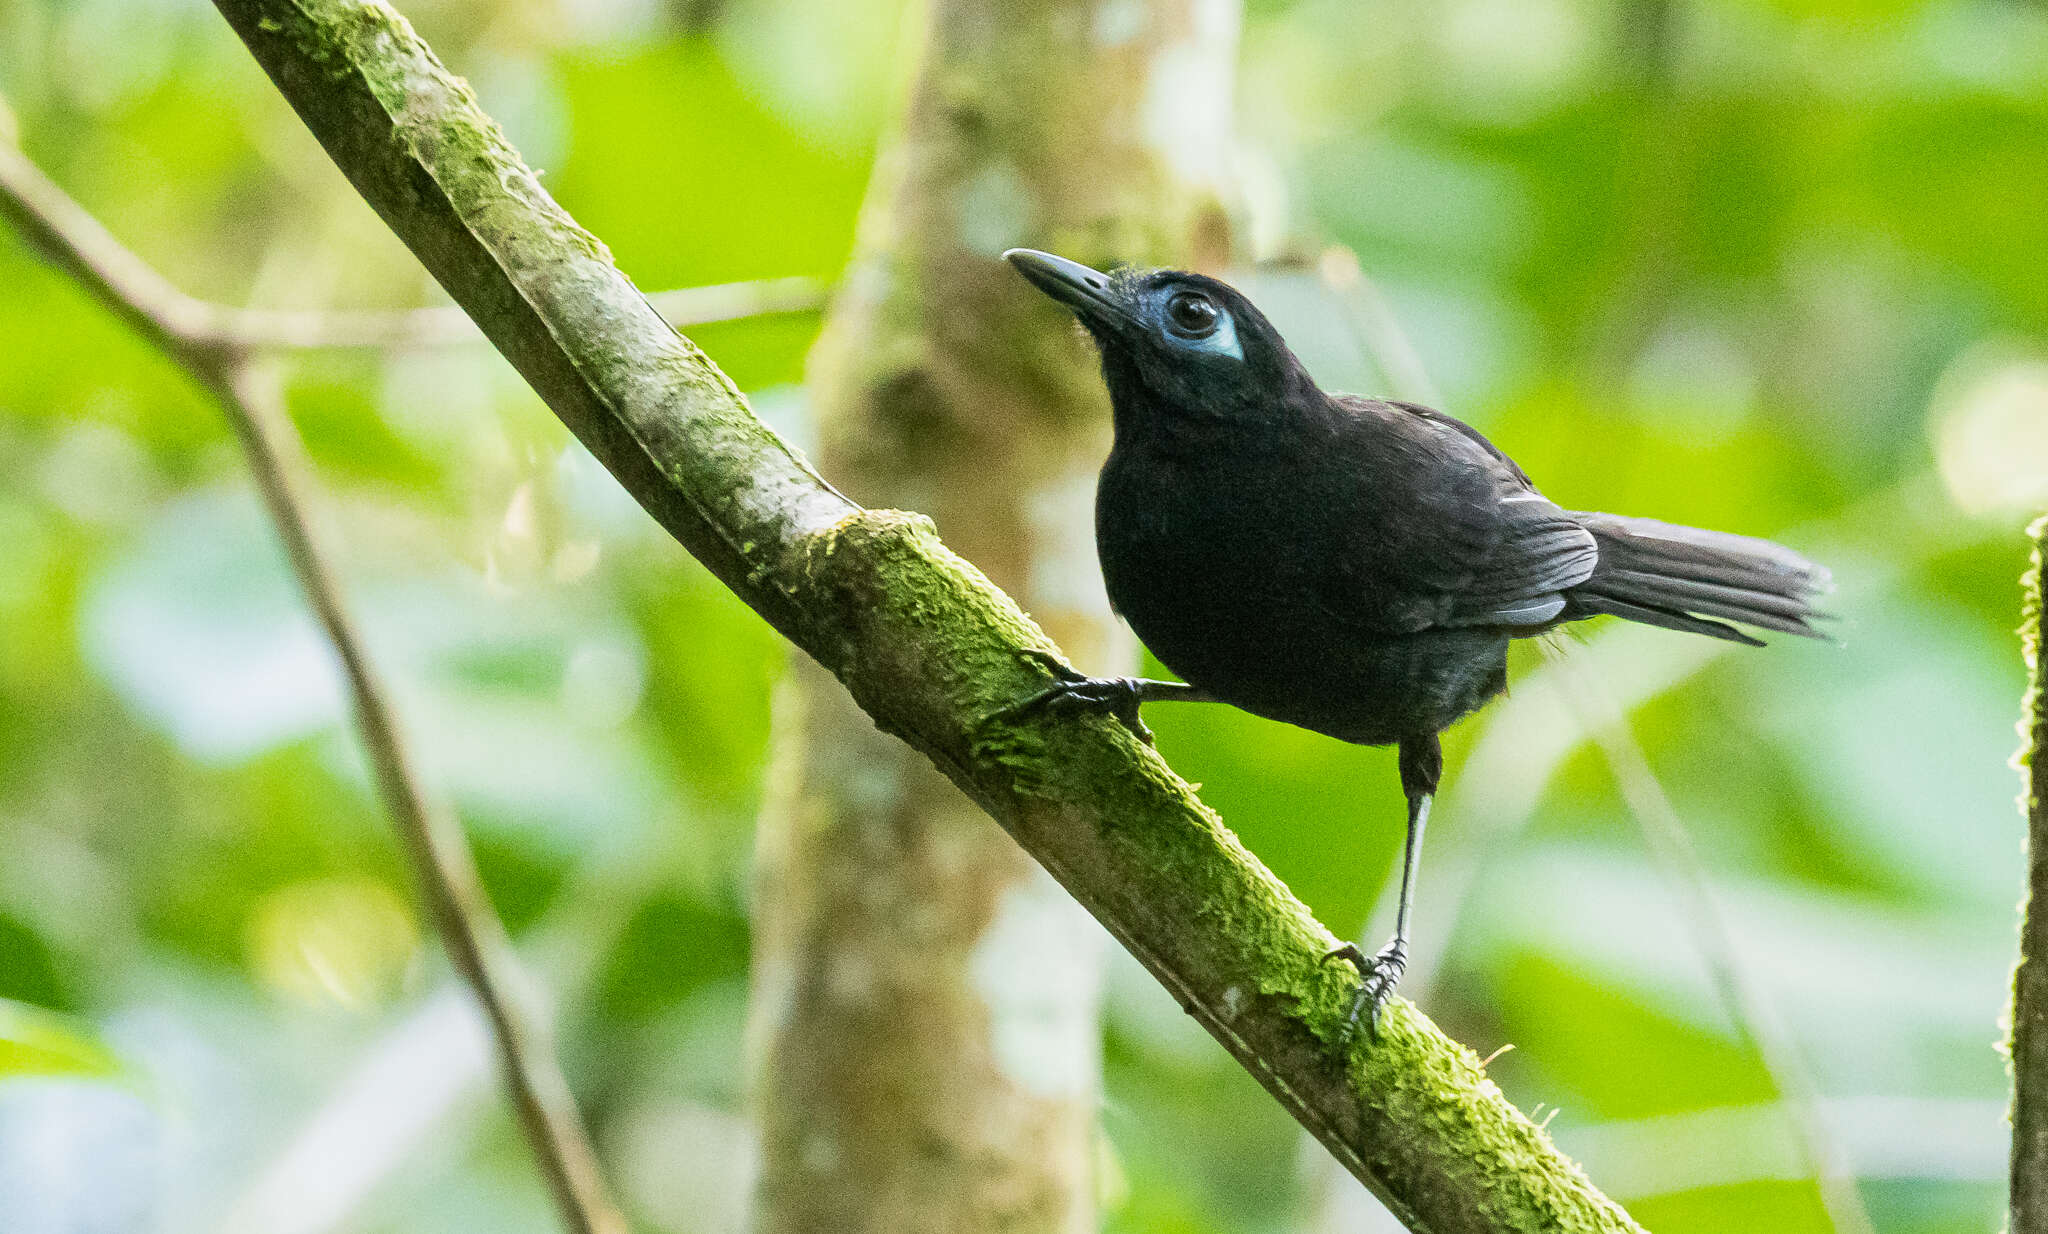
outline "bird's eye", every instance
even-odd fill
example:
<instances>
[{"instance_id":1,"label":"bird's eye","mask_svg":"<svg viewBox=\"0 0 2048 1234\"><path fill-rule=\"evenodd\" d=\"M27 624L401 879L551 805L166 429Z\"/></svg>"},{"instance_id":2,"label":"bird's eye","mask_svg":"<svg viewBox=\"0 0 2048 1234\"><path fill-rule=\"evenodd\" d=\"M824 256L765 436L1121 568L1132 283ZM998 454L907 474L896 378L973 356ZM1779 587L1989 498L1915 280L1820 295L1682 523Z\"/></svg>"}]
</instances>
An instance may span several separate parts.
<instances>
[{"instance_id":1,"label":"bird's eye","mask_svg":"<svg viewBox=\"0 0 2048 1234\"><path fill-rule=\"evenodd\" d=\"M1173 296L1166 305L1166 318L1174 332L1188 338L1202 338L1214 332L1221 318L1220 310L1208 296L1194 292L1182 292Z\"/></svg>"}]
</instances>

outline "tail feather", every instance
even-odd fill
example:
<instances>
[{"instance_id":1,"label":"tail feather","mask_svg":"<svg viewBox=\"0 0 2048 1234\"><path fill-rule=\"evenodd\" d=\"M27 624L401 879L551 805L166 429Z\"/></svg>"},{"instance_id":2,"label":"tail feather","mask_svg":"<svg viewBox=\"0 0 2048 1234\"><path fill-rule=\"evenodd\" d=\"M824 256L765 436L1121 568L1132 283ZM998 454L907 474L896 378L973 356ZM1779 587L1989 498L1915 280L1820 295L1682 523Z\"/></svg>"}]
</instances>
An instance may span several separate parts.
<instances>
[{"instance_id":1,"label":"tail feather","mask_svg":"<svg viewBox=\"0 0 2048 1234\"><path fill-rule=\"evenodd\" d=\"M1754 646L1765 645L1762 640L1724 623L1690 616L1682 613L1643 607L1602 594L1575 594L1575 605L1568 611L1573 616L1613 615L1631 621L1676 631L1701 634Z\"/></svg>"},{"instance_id":2,"label":"tail feather","mask_svg":"<svg viewBox=\"0 0 2048 1234\"><path fill-rule=\"evenodd\" d=\"M1813 605L1832 585L1827 570L1770 541L1634 518L1588 513L1573 516L1595 537L1600 557L1591 577L1570 591L1571 611L1585 615L1606 613L1638 622L1752 644L1762 642L1726 622L1816 638L1829 637L1812 623L1823 616Z\"/></svg>"},{"instance_id":3,"label":"tail feather","mask_svg":"<svg viewBox=\"0 0 2048 1234\"><path fill-rule=\"evenodd\" d=\"M1721 618L1796 634L1807 632L1812 611L1808 601L1776 593L1637 570L1616 570L1603 578L1597 573L1589 582L1607 594L1625 596L1640 603L1675 608L1705 616Z\"/></svg>"}]
</instances>

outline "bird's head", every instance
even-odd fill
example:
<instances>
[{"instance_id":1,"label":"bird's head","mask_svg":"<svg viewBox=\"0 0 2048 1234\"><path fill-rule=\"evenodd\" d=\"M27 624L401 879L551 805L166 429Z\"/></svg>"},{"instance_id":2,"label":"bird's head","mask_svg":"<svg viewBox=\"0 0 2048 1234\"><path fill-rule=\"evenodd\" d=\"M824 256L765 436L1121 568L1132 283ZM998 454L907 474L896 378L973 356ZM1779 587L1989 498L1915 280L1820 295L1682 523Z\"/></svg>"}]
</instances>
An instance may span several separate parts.
<instances>
[{"instance_id":1,"label":"bird's head","mask_svg":"<svg viewBox=\"0 0 2048 1234\"><path fill-rule=\"evenodd\" d=\"M1239 291L1215 279L1188 271L1120 269L1107 274L1050 253L1014 248L1004 257L1037 288L1069 309L1097 341L1120 432L1141 427L1268 421L1296 398L1322 399L1310 377L1271 323Z\"/></svg>"}]
</instances>

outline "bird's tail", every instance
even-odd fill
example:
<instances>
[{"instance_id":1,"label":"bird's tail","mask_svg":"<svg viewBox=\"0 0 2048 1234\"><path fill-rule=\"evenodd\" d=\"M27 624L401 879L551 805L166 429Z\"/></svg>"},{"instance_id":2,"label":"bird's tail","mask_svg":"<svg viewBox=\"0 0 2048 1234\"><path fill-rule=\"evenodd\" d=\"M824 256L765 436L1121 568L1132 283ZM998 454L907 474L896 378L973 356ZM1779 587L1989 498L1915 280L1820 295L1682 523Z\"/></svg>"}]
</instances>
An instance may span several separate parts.
<instances>
[{"instance_id":1,"label":"bird's tail","mask_svg":"<svg viewBox=\"0 0 2048 1234\"><path fill-rule=\"evenodd\" d=\"M1600 557L1590 578L1568 591L1569 615L1609 614L1651 625L1757 645L1762 642L1726 622L1817 638L1829 637L1811 623L1819 614L1813 603L1832 587L1828 570L1771 541L1634 518L1595 513L1576 513L1572 516L1594 535Z\"/></svg>"}]
</instances>

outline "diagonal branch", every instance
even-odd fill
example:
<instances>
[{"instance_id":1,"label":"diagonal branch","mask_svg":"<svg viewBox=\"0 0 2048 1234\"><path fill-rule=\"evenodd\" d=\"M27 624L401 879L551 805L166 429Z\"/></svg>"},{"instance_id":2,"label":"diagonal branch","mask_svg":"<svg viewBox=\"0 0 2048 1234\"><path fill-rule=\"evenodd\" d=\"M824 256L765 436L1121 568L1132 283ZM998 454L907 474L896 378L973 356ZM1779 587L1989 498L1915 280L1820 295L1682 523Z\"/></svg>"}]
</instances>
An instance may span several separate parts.
<instances>
[{"instance_id":1,"label":"diagonal branch","mask_svg":"<svg viewBox=\"0 0 2048 1234\"><path fill-rule=\"evenodd\" d=\"M483 1006L498 1050L503 1077L520 1123L571 1234L624 1234L626 1226L608 1197L544 1026L518 1005L521 983L502 924L491 906L457 819L426 793L402 730L346 607L328 557L307 517L302 447L286 416L276 366L194 329L189 299L127 249L17 150L0 143L0 211L48 257L216 396L247 454L258 488L301 587L341 663L353 700L357 725L385 799L454 966Z\"/></svg>"},{"instance_id":2,"label":"diagonal branch","mask_svg":"<svg viewBox=\"0 0 2048 1234\"><path fill-rule=\"evenodd\" d=\"M838 677L880 726L923 752L1051 871L1288 1110L1413 1228L1438 1232L1631 1231L1638 1228L1499 1093L1474 1057L1403 1002L1389 1009L1379 1041L1335 1044L1355 979L1320 958L1336 942L1161 761L1108 720L1012 723L986 717L1043 682L1043 671L1016 653L1049 642L1016 605L939 542L926 519L853 505L753 416L729 380L650 309L602 248L549 197L461 82L448 73L402 18L378 0L215 0L242 40L349 179L569 427L660 522L756 611Z\"/></svg>"},{"instance_id":3,"label":"diagonal branch","mask_svg":"<svg viewBox=\"0 0 2048 1234\"><path fill-rule=\"evenodd\" d=\"M1565 685L1614 775L1653 861L1673 894L1707 969L1718 1001L1776 1089L1807 1165L1812 1169L1826 1215L1837 1234L1875 1234L1847 1154L1821 1115L1821 1093L1791 1033L1739 958L1732 929L1715 896L1704 865L1683 822L1631 731L1617 702L1564 657L1557 658Z\"/></svg>"},{"instance_id":4,"label":"diagonal branch","mask_svg":"<svg viewBox=\"0 0 2048 1234\"><path fill-rule=\"evenodd\" d=\"M2022 645L2029 678L2021 722L2022 748L2016 760L2022 775L2021 803L2027 820L2028 877L2020 931L2020 955L2014 980L2009 1049L2013 1079L2009 1217L2009 1234L2048 1234L2048 654L2044 654L2043 636L2048 627L2044 594L2048 576L2048 516L2031 525L2032 564L2024 582Z\"/></svg>"}]
</instances>

